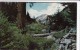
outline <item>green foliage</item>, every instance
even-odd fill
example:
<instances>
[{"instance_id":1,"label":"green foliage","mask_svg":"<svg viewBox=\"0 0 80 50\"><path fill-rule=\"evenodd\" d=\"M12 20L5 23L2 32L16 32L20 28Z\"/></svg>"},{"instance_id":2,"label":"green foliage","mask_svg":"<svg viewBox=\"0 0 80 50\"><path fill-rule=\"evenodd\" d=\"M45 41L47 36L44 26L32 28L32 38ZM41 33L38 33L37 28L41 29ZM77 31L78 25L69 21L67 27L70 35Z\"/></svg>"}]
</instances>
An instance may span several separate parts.
<instances>
[{"instance_id":1,"label":"green foliage","mask_svg":"<svg viewBox=\"0 0 80 50\"><path fill-rule=\"evenodd\" d=\"M45 26L39 23L33 23L31 24L26 26L28 34L29 33L38 34L42 33L42 30L44 27Z\"/></svg>"},{"instance_id":2,"label":"green foliage","mask_svg":"<svg viewBox=\"0 0 80 50\"><path fill-rule=\"evenodd\" d=\"M11 36L11 31L9 31L9 27L10 25L6 17L3 12L0 11L0 42L1 40L0 44L0 48L4 48L6 45L10 44L12 39ZM10 45L9 46L10 48ZM8 46L7 45L7 47L8 47Z\"/></svg>"},{"instance_id":3,"label":"green foliage","mask_svg":"<svg viewBox=\"0 0 80 50\"><path fill-rule=\"evenodd\" d=\"M58 48L58 44L54 43L53 43L51 47L51 50L57 50Z\"/></svg>"},{"instance_id":4,"label":"green foliage","mask_svg":"<svg viewBox=\"0 0 80 50\"><path fill-rule=\"evenodd\" d=\"M31 40L30 36L26 35L19 34L15 34L14 36L13 43L14 41L13 45L14 43L13 48L26 48L29 44L30 39Z\"/></svg>"},{"instance_id":5,"label":"green foliage","mask_svg":"<svg viewBox=\"0 0 80 50\"><path fill-rule=\"evenodd\" d=\"M14 36L13 35L20 33L20 31L16 26L16 24L10 23L9 24L8 19L3 12L0 11L0 48L11 48L15 45L13 45L14 41L13 43Z\"/></svg>"},{"instance_id":6,"label":"green foliage","mask_svg":"<svg viewBox=\"0 0 80 50\"><path fill-rule=\"evenodd\" d=\"M57 39L60 38L61 38L69 32L70 31L66 28L63 30L59 31L52 36L56 37Z\"/></svg>"},{"instance_id":7,"label":"green foliage","mask_svg":"<svg viewBox=\"0 0 80 50\"><path fill-rule=\"evenodd\" d=\"M14 41L14 48L24 48L31 49L32 47L31 46L35 47L34 48L33 50L35 49L39 50L38 49L42 50L43 48L43 50L48 48L46 47L49 47L50 49L54 41L52 40L47 40L46 38L36 37L36 38L29 35L20 35L22 34L18 35L14 38L16 38Z\"/></svg>"},{"instance_id":8,"label":"green foliage","mask_svg":"<svg viewBox=\"0 0 80 50\"><path fill-rule=\"evenodd\" d=\"M7 18L4 13L0 11L0 48L13 48L14 44L13 45L14 41L15 41L17 40L13 40L19 38L20 40L20 37L19 37L21 33L19 32L21 32L16 26L16 24L10 23L9 23ZM17 35L16 36L16 34L17 34ZM15 37L16 37L17 38L15 38Z\"/></svg>"},{"instance_id":9,"label":"green foliage","mask_svg":"<svg viewBox=\"0 0 80 50\"><path fill-rule=\"evenodd\" d=\"M69 24L74 25L75 23L74 24L75 21L71 18L74 16L71 16L71 12L72 11L68 10L68 8L67 8L61 12L62 18L63 16L64 21L69 22Z\"/></svg>"},{"instance_id":10,"label":"green foliage","mask_svg":"<svg viewBox=\"0 0 80 50\"><path fill-rule=\"evenodd\" d=\"M55 28L52 30L61 30L66 28L67 27L65 26L72 27L76 26L76 17L72 15L74 14L72 14L74 11L69 10L72 9L67 7L65 8L60 12L56 13L58 14L52 15L51 21L52 20L54 22L51 22L56 24L52 24L52 28ZM74 21L73 19L74 17ZM73 9L74 9L74 8L73 7Z\"/></svg>"},{"instance_id":11,"label":"green foliage","mask_svg":"<svg viewBox=\"0 0 80 50\"><path fill-rule=\"evenodd\" d=\"M21 48L22 47L23 48L29 44L29 42L30 36L23 35L22 36L21 31L22 30L18 29L18 26L17 28L15 23L9 23L9 22L4 13L2 12L0 12L0 48L7 48L11 49L12 48Z\"/></svg>"},{"instance_id":12,"label":"green foliage","mask_svg":"<svg viewBox=\"0 0 80 50\"><path fill-rule=\"evenodd\" d=\"M51 47L54 42L54 40L50 39L43 38L39 37L35 38L32 39L34 39L33 42L38 44L38 46L40 49L41 50L45 50L49 48L51 48Z\"/></svg>"},{"instance_id":13,"label":"green foliage","mask_svg":"<svg viewBox=\"0 0 80 50\"><path fill-rule=\"evenodd\" d=\"M16 48L17 49L17 48L26 48L26 49L29 49L29 46L32 46L32 45L37 45L34 47L39 46L40 48L43 48L44 46L48 46L51 45L52 41L48 41L48 40L46 40L45 38L33 38L33 37L27 34L25 34L25 35L21 34L21 30L20 30L17 28L15 23L9 23L8 20L4 14L2 15L2 14L0 15L0 40L2 41L0 42L0 48L8 48L8 49ZM42 27L44 26L38 23L33 23L32 24L28 26L29 28L28 28L29 30L28 31L35 31L35 33L41 33ZM1 12L2 13L2 12ZM43 47L42 46L43 46Z\"/></svg>"}]
</instances>

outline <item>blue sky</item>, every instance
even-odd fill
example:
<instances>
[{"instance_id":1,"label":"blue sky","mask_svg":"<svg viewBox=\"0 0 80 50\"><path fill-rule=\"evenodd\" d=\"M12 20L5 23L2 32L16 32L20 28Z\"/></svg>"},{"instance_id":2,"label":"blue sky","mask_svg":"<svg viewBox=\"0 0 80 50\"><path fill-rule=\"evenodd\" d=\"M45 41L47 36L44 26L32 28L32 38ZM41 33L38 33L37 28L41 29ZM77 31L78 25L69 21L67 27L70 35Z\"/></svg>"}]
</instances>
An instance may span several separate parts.
<instances>
[{"instance_id":1,"label":"blue sky","mask_svg":"<svg viewBox=\"0 0 80 50\"><path fill-rule=\"evenodd\" d=\"M34 9L38 11L45 9L47 9L47 8L49 5L49 3L34 3L34 6L32 6L32 9ZM29 8L30 3L29 3L27 4L26 5L29 10L30 6Z\"/></svg>"},{"instance_id":2,"label":"blue sky","mask_svg":"<svg viewBox=\"0 0 80 50\"><path fill-rule=\"evenodd\" d=\"M62 6L62 4L58 3L34 3L34 4L30 9L30 5L29 7L30 3L26 3L26 12L30 12L29 13L32 19L34 16L35 18L43 14L52 15L53 15L58 12L56 11L59 9L61 11L67 6Z\"/></svg>"}]
</instances>

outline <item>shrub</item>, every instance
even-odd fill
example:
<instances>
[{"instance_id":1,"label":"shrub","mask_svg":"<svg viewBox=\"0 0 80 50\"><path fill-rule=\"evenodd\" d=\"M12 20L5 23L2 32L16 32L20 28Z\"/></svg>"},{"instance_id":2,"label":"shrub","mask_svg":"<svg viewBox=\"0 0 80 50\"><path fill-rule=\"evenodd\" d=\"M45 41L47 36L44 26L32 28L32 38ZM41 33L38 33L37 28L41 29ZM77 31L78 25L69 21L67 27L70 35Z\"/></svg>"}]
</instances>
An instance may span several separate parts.
<instances>
[{"instance_id":1,"label":"shrub","mask_svg":"<svg viewBox=\"0 0 80 50\"><path fill-rule=\"evenodd\" d=\"M10 25L6 17L3 12L0 11L0 48L2 48L6 47L4 48L12 46L8 44L11 44L11 39L12 41L11 34L12 33L9 28L11 27L9 27Z\"/></svg>"},{"instance_id":2,"label":"shrub","mask_svg":"<svg viewBox=\"0 0 80 50\"><path fill-rule=\"evenodd\" d=\"M39 23L33 23L31 24L27 26L26 26L28 34L29 33L39 34L42 33L42 30L44 27L45 26Z\"/></svg>"},{"instance_id":3,"label":"shrub","mask_svg":"<svg viewBox=\"0 0 80 50\"><path fill-rule=\"evenodd\" d=\"M14 43L14 39L17 39L15 37L21 38L19 37L18 37L20 33L20 30L15 26L17 25L13 23L9 23L8 19L3 12L0 11L0 48L13 48L14 44L12 43ZM16 36L16 34L17 34L17 35Z\"/></svg>"},{"instance_id":4,"label":"shrub","mask_svg":"<svg viewBox=\"0 0 80 50\"><path fill-rule=\"evenodd\" d=\"M55 38L60 38L67 34L69 32L67 28L64 29L60 31L56 31L58 32L53 35Z\"/></svg>"},{"instance_id":5,"label":"shrub","mask_svg":"<svg viewBox=\"0 0 80 50\"><path fill-rule=\"evenodd\" d=\"M35 37L33 41L35 44L36 42L40 50L45 50L49 48L51 48L51 47L54 42L54 40L50 39L43 38L41 37L37 37L36 39Z\"/></svg>"}]
</instances>

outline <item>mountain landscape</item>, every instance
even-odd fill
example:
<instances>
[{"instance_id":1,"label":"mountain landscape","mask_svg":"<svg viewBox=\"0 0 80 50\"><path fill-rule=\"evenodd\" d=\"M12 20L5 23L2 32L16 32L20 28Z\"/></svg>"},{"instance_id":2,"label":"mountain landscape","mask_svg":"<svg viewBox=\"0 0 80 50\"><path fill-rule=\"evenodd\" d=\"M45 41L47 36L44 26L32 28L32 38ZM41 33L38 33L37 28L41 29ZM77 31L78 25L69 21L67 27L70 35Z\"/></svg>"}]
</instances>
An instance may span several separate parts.
<instances>
[{"instance_id":1,"label":"mountain landscape","mask_svg":"<svg viewBox=\"0 0 80 50\"><path fill-rule=\"evenodd\" d=\"M63 3L59 3L55 2L57 3L50 2L52 3L44 2L46 3L42 2L38 3L39 2L0 2L0 50L76 50L76 44L77 38L76 40L77 28L76 26L77 22L77 4L76 2L72 3L74 2L68 3L68 2Z\"/></svg>"}]
</instances>

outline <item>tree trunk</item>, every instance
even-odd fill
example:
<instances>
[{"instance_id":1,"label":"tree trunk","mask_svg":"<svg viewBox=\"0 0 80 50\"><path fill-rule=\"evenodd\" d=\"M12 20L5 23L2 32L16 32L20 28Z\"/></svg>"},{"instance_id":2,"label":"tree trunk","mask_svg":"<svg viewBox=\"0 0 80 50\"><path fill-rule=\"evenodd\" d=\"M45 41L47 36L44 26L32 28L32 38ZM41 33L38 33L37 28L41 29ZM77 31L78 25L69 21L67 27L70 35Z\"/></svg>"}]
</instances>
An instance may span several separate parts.
<instances>
[{"instance_id":1,"label":"tree trunk","mask_svg":"<svg viewBox=\"0 0 80 50\"><path fill-rule=\"evenodd\" d=\"M25 20L26 16L26 3L20 2L18 2L17 5L17 9L18 11L17 16L17 20L18 24L17 22L18 28L23 29L24 29L25 25L26 18Z\"/></svg>"}]
</instances>

